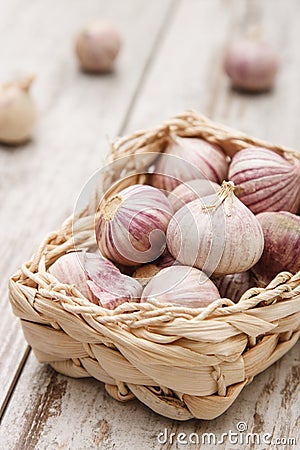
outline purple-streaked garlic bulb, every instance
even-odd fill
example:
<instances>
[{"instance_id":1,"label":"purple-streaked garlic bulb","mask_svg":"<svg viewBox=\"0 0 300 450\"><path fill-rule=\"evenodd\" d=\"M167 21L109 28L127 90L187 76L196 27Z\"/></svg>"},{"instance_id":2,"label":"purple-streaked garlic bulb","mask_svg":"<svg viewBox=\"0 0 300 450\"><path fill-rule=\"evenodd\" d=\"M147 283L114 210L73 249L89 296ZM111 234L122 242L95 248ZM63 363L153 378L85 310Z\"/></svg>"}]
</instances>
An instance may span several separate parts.
<instances>
[{"instance_id":1,"label":"purple-streaked garlic bulb","mask_svg":"<svg viewBox=\"0 0 300 450\"><path fill-rule=\"evenodd\" d=\"M220 189L220 185L207 179L196 179L180 184L167 196L173 208L174 212L178 211L181 207L190 202L199 198L215 193Z\"/></svg>"},{"instance_id":2,"label":"purple-streaked garlic bulb","mask_svg":"<svg viewBox=\"0 0 300 450\"><path fill-rule=\"evenodd\" d=\"M146 302L153 299L162 303L170 304L177 306L196 308L205 307L215 300L221 298L218 290L214 284L204 273L197 269L186 266L173 266L162 270L152 278L144 289L142 295L141 302Z\"/></svg>"},{"instance_id":3,"label":"purple-streaked garlic bulb","mask_svg":"<svg viewBox=\"0 0 300 450\"><path fill-rule=\"evenodd\" d=\"M261 91L270 89L274 83L275 77L278 71L278 58L272 47L268 44L258 40L242 39L242 40L231 43L225 52L224 63L224 68L232 83L236 87L244 90L253 91Z\"/></svg>"},{"instance_id":4,"label":"purple-streaked garlic bulb","mask_svg":"<svg viewBox=\"0 0 300 450\"><path fill-rule=\"evenodd\" d=\"M142 291L142 287L138 281L121 273L112 263L98 254L83 252L72 252L61 256L55 263L51 265L48 271L52 275L61 283L65 284L74 285L88 300L105 308L112 309L125 302L132 301L139 301Z\"/></svg>"},{"instance_id":5,"label":"purple-streaked garlic bulb","mask_svg":"<svg viewBox=\"0 0 300 450\"><path fill-rule=\"evenodd\" d=\"M158 189L151 186L143 185L132 185L106 200L100 207L100 216L96 231L97 240L100 251L104 256L117 263L132 266L153 261L159 257L165 249L166 245L165 233L169 222L172 216L172 208L166 196Z\"/></svg>"},{"instance_id":6,"label":"purple-streaked garlic bulb","mask_svg":"<svg viewBox=\"0 0 300 450\"><path fill-rule=\"evenodd\" d=\"M288 160L273 151L263 148L255 147L251 147L239 151L232 159L229 170L229 179L234 182L236 187L235 192L241 201L255 214L268 211L288 211L293 213L297 212L300 202L300 159L295 156L290 155Z\"/></svg>"},{"instance_id":7,"label":"purple-streaked garlic bulb","mask_svg":"<svg viewBox=\"0 0 300 450\"><path fill-rule=\"evenodd\" d=\"M176 212L169 224L167 232L167 247L172 256L182 264L196 267L208 274L222 275L243 272L251 268L260 258L263 250L264 242L262 229L256 217L234 194L234 186L232 182L223 182L221 188L217 194L192 201Z\"/></svg>"},{"instance_id":8,"label":"purple-streaked garlic bulb","mask_svg":"<svg viewBox=\"0 0 300 450\"><path fill-rule=\"evenodd\" d=\"M170 192L181 183L195 179L208 179L219 184L226 178L228 170L228 163L226 155L218 145L212 144L200 138L184 138L173 135L170 138L169 143L163 154L161 154L155 166L155 171L151 179L151 184L156 187Z\"/></svg>"},{"instance_id":9,"label":"purple-streaked garlic bulb","mask_svg":"<svg viewBox=\"0 0 300 450\"><path fill-rule=\"evenodd\" d=\"M254 278L253 277L251 271L247 271L241 273L225 275L226 276L213 280L219 291L221 298L227 298L231 300L236 303L240 300L241 296L250 288L255 286Z\"/></svg>"},{"instance_id":10,"label":"purple-streaked garlic bulb","mask_svg":"<svg viewBox=\"0 0 300 450\"><path fill-rule=\"evenodd\" d=\"M267 212L256 215L263 231L265 243L263 254L257 264L252 269L261 284L267 284L279 273L283 271L288 271L294 274L300 270L300 217L288 212Z\"/></svg>"},{"instance_id":11,"label":"purple-streaked garlic bulb","mask_svg":"<svg viewBox=\"0 0 300 450\"><path fill-rule=\"evenodd\" d=\"M87 283L91 291L98 300L100 305L108 309L114 309L121 304L128 302L139 302L142 292L142 286L137 280L123 274L109 261L97 254L88 254L87 252L84 263L84 267L88 277Z\"/></svg>"},{"instance_id":12,"label":"purple-streaked garlic bulb","mask_svg":"<svg viewBox=\"0 0 300 450\"><path fill-rule=\"evenodd\" d=\"M121 39L118 30L110 23L102 21L96 21L85 26L78 34L76 39L75 48L78 59L81 66L85 71L99 73L110 71L113 67L116 58L120 50L121 44Z\"/></svg>"},{"instance_id":13,"label":"purple-streaked garlic bulb","mask_svg":"<svg viewBox=\"0 0 300 450\"><path fill-rule=\"evenodd\" d=\"M166 251L161 257L151 263L143 265L138 268L135 271L132 276L139 281L139 282L144 288L153 277L155 275L163 269L177 264L174 258Z\"/></svg>"}]
</instances>

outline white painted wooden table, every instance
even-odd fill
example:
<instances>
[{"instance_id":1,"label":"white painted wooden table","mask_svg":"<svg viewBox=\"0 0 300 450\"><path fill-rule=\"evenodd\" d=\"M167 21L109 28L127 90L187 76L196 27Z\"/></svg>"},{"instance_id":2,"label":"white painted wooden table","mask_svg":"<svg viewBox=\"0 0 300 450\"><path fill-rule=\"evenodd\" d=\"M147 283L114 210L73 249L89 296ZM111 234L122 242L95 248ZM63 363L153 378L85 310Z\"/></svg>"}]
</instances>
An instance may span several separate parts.
<instances>
[{"instance_id":1,"label":"white painted wooden table","mask_svg":"<svg viewBox=\"0 0 300 450\"><path fill-rule=\"evenodd\" d=\"M29 257L46 233L57 227L71 211L81 187L94 170L100 166L108 149L108 140L133 129L154 125L167 117L192 108L250 134L299 149L300 85L300 2L296 0L130 0L123 1L39 0L0 0L0 81L25 72L35 72L37 77L33 91L39 106L39 123L32 142L18 149L0 147L0 237L1 247L0 274L1 309L0 330L0 449L51 449L124 449L197 448L201 446L159 443L157 437L166 427L168 434L213 432L219 437L230 430L235 431L238 421L245 421L249 432L270 433L274 439L295 438L298 445L234 445L226 441L216 447L205 444L200 447L227 449L300 448L299 343L284 357L246 387L234 405L222 416L210 422L196 420L180 423L160 417L136 401L125 404L118 403L107 395L102 384L92 379L69 379L38 363L27 347L17 321L11 313L7 297L7 279L23 261ZM271 93L257 96L240 94L231 90L220 66L222 49L228 40L243 33L250 26L260 26L264 35L280 51L282 66L275 90ZM124 38L124 46L115 72L109 76L88 76L78 71L72 48L72 38L79 25L94 17L108 17L117 24Z\"/></svg>"}]
</instances>

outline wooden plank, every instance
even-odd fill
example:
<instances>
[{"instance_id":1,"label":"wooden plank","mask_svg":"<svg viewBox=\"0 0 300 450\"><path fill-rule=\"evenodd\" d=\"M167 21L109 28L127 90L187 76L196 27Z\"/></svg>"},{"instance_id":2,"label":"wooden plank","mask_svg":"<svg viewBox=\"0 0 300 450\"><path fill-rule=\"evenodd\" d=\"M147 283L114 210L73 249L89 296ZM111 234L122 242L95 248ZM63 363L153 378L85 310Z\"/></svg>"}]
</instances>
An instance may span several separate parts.
<instances>
[{"instance_id":1,"label":"wooden plank","mask_svg":"<svg viewBox=\"0 0 300 450\"><path fill-rule=\"evenodd\" d=\"M90 175L101 165L108 148L108 140L118 134L144 72L165 18L173 1L167 0L162 6L160 1L130 0L125 3L114 0L107 2L71 0L59 2L31 0L21 7L21 2L6 2L2 0L0 4L1 17L0 36L5 45L0 45L0 56L3 63L0 68L0 80L10 79L22 70L36 73L37 78L33 88L39 110L39 122L32 142L20 148L0 146L0 243L2 248L0 293L2 318L0 325L0 358L1 362L0 381L0 416L23 361L27 347L16 319L12 315L7 299L7 279L21 263L28 259L48 232L58 227L69 214L82 187ZM124 39L124 44L115 72L109 76L89 76L78 71L73 49L73 36L77 29L88 20L99 17L109 18L117 24Z\"/></svg>"},{"instance_id":2,"label":"wooden plank","mask_svg":"<svg viewBox=\"0 0 300 450\"><path fill-rule=\"evenodd\" d=\"M273 438L294 437L300 439L297 405L299 401L299 343L288 354L269 369L255 378L252 383L244 389L239 398L223 416L210 422L193 420L185 423L179 423L158 416L136 401L126 404L120 404L108 397L101 384L89 379L83 380L68 379L37 363L32 355L28 360L3 419L0 434L6 448L47 448L62 449L77 448L166 449L176 448L176 443L159 444L157 437L165 428L176 437L180 432L200 434L214 432L218 438L229 430L236 431L237 422L244 421L251 432L273 434ZM229 37L242 29L250 21L261 19L264 26L280 35L287 35L285 42L280 42L280 50L286 52L286 58L292 60L296 44L292 44L289 40L299 41L298 26L292 16L297 9L296 0L291 1L289 10L283 0L258 2L211 0L187 0L180 3L176 16L155 60L150 67L131 115L126 122L128 131L153 124L184 109L195 108L203 112L209 112L215 117L238 127L242 127L244 114L248 114L247 131L254 133L258 129L261 137L271 137L272 116L279 103L282 108L293 103L293 113L299 112L300 98L286 98L281 104L276 91L272 96L256 97L236 97L236 104L245 103L242 118L238 113L238 106L226 113L228 91L226 79L217 68L220 48ZM267 448L260 445L251 446L240 444L239 449L254 449ZM227 439L224 444L217 445L221 449L234 448ZM291 70L288 66L285 77L292 77ZM205 443L200 449L209 449L213 446ZM291 20L288 31L286 26L289 16ZM290 117L291 112L284 111L285 116ZM271 9L271 18L267 13Z\"/></svg>"}]
</instances>

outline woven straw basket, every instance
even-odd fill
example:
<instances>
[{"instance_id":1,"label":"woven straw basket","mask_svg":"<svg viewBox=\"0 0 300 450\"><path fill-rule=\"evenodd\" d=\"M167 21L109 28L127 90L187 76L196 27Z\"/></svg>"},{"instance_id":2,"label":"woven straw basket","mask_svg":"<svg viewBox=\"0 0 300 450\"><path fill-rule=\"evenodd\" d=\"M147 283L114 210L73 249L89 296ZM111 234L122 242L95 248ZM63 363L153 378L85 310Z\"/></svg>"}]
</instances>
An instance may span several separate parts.
<instances>
[{"instance_id":1,"label":"woven straw basket","mask_svg":"<svg viewBox=\"0 0 300 450\"><path fill-rule=\"evenodd\" d=\"M111 311L91 303L73 286L61 284L46 270L56 259L74 248L72 217L65 222L60 230L49 235L32 258L10 279L10 299L15 315L20 318L25 337L40 362L47 362L58 372L74 377L93 377L103 382L108 393L118 401L126 401L136 397L157 413L173 419L186 420L194 417L202 419L213 419L229 408L241 391L257 375L285 354L297 342L300 331L300 274L281 273L265 288L252 288L245 293L237 305L228 299L217 300L206 308L195 309L169 306L152 303L125 303ZM108 173L106 181L108 186L124 175L129 175L130 184L146 181L146 177L134 174L141 171L141 167L136 167L137 154L163 151L169 132L175 133L180 136L199 137L220 145L229 156L246 147L254 145L266 147L286 157L291 151L244 135L217 124L193 112L186 112L150 130L137 132L127 137L119 139L112 145L109 161L114 161L123 156L131 157L120 161L114 173ZM91 235L94 231L94 218L98 200L92 199L77 222L76 233L76 244L88 248Z\"/></svg>"}]
</instances>

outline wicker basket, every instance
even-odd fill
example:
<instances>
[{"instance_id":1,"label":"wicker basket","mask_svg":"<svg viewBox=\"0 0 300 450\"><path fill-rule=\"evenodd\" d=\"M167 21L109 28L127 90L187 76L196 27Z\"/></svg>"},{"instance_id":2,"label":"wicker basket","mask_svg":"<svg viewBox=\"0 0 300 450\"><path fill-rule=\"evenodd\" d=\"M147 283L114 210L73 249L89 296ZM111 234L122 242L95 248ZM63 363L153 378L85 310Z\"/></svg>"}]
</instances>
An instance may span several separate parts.
<instances>
[{"instance_id":1,"label":"wicker basket","mask_svg":"<svg viewBox=\"0 0 300 450\"><path fill-rule=\"evenodd\" d=\"M193 309L160 305L153 303L126 303L111 311L90 303L75 287L58 283L47 272L48 267L59 257L74 247L72 218L68 218L59 231L51 233L42 244L31 260L22 267L10 280L10 299L15 315L20 318L25 337L40 362L47 362L57 371L72 377L93 377L103 382L109 394L117 400L126 401L135 397L158 413L173 419L186 420L194 417L202 419L213 419L228 409L246 384L286 353L297 341L300 331L300 274L281 273L265 288L253 288L246 292L238 304L226 299L217 300L206 308ZM145 152L162 152L170 131L181 136L202 137L211 142L219 144L230 157L240 149L253 145L263 146L287 157L291 151L244 135L217 124L193 112L188 112L171 119L154 129L137 132L127 137L119 139L113 144L109 160L113 161L123 156L130 155L131 159L122 159L114 173L109 173L105 182L109 186L123 174L130 174L130 183L146 181L134 175L137 171L135 155ZM76 243L89 248L90 236L93 230L97 199L92 199L76 224Z\"/></svg>"}]
</instances>

